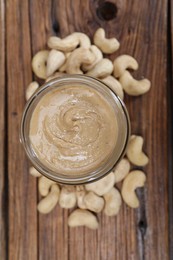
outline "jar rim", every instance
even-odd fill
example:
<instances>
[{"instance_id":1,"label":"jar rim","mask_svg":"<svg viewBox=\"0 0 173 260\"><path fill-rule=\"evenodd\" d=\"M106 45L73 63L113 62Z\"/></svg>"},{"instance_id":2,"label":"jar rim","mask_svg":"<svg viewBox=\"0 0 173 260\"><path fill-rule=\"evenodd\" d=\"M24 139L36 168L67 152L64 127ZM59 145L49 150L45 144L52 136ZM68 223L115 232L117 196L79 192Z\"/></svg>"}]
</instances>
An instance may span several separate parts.
<instances>
[{"instance_id":1,"label":"jar rim","mask_svg":"<svg viewBox=\"0 0 173 260\"><path fill-rule=\"evenodd\" d=\"M128 142L130 134L130 122L128 113L125 105L123 101L114 93L112 89L103 82L98 79L84 75L78 75L74 74L72 75L64 75L61 77L54 78L51 80L43 84L31 97L27 102L25 106L21 121L20 134L20 140L22 144L29 159L35 168L43 175L48 178L60 183L72 185L85 184L98 180L102 178L112 171L112 170L117 164L121 159L124 156ZM28 141L29 137L26 134L26 128L28 124L27 119L29 116L30 111L29 111L34 103L34 100L39 99L40 95L44 95L44 91L48 91L45 94L46 94L50 91L58 86L58 84L65 84L69 83L69 79L72 85L74 80L85 85L87 81L87 83L91 84L91 88L93 86L92 83L103 88L110 93L114 100L121 110L122 114L123 113L126 125L126 130L125 134L126 134L123 146L119 155L116 159L112 166L107 170L102 169L98 169L89 174L77 175L67 175L61 174L50 169L41 163L36 156Z\"/></svg>"}]
</instances>

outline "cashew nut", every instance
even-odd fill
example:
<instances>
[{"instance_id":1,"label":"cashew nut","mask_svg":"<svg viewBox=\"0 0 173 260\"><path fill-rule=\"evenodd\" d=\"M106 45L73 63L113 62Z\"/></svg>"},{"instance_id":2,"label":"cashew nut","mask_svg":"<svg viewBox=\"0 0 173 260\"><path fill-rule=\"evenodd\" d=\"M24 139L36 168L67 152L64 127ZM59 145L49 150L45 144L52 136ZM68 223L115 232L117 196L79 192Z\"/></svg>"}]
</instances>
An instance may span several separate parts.
<instances>
[{"instance_id":1,"label":"cashew nut","mask_svg":"<svg viewBox=\"0 0 173 260\"><path fill-rule=\"evenodd\" d=\"M67 60L66 68L66 72L70 74L83 74L82 70L80 68L82 64L92 64L94 62L95 58L94 54L88 49L84 48L80 47L82 48L78 48L72 52L72 53Z\"/></svg>"},{"instance_id":2,"label":"cashew nut","mask_svg":"<svg viewBox=\"0 0 173 260\"><path fill-rule=\"evenodd\" d=\"M124 93L121 85L118 80L116 80L113 76L109 75L111 76L107 76L106 78L101 79L104 83L108 85L115 93L116 94L123 100L124 96Z\"/></svg>"},{"instance_id":3,"label":"cashew nut","mask_svg":"<svg viewBox=\"0 0 173 260\"><path fill-rule=\"evenodd\" d=\"M62 39L54 36L50 37L48 41L48 45L50 48L59 50L64 52L68 52L72 51L79 45L81 46L79 47L89 48L91 44L89 37L86 34L78 32L75 32L70 35Z\"/></svg>"},{"instance_id":4,"label":"cashew nut","mask_svg":"<svg viewBox=\"0 0 173 260\"><path fill-rule=\"evenodd\" d=\"M47 68L46 73L47 77L53 74L65 61L65 57L64 53L56 50L52 49L49 53L47 60Z\"/></svg>"},{"instance_id":5,"label":"cashew nut","mask_svg":"<svg viewBox=\"0 0 173 260\"><path fill-rule=\"evenodd\" d=\"M49 192L50 187L54 184L57 183L49 179L44 176L43 176L39 178L38 187L38 189L41 195L43 196L47 196Z\"/></svg>"},{"instance_id":6,"label":"cashew nut","mask_svg":"<svg viewBox=\"0 0 173 260\"><path fill-rule=\"evenodd\" d=\"M50 52L46 50L42 50L42 51L37 52L33 58L32 61L32 67L33 71L37 77L44 79L46 79L46 66L47 60L49 53Z\"/></svg>"},{"instance_id":7,"label":"cashew nut","mask_svg":"<svg viewBox=\"0 0 173 260\"><path fill-rule=\"evenodd\" d=\"M91 44L90 38L85 34L80 32L74 32L73 34L72 32L72 37L76 37L78 39L78 43L80 46L81 47L86 48L90 48Z\"/></svg>"},{"instance_id":8,"label":"cashew nut","mask_svg":"<svg viewBox=\"0 0 173 260\"><path fill-rule=\"evenodd\" d=\"M105 37L105 30L102 28L100 28L95 32L93 40L95 45L101 49L103 53L110 54L116 51L120 46L120 44L116 38L112 38L108 39Z\"/></svg>"},{"instance_id":9,"label":"cashew nut","mask_svg":"<svg viewBox=\"0 0 173 260\"><path fill-rule=\"evenodd\" d=\"M138 68L138 64L137 62L132 56L128 55L121 55L115 59L113 63L114 67L114 69L113 73L116 78L118 78L123 75L126 70L129 69L137 70Z\"/></svg>"},{"instance_id":10,"label":"cashew nut","mask_svg":"<svg viewBox=\"0 0 173 260\"><path fill-rule=\"evenodd\" d=\"M34 82L31 82L28 86L26 90L25 95L26 100L30 100L29 99L35 92L39 87L39 85L36 81L32 81Z\"/></svg>"},{"instance_id":11,"label":"cashew nut","mask_svg":"<svg viewBox=\"0 0 173 260\"><path fill-rule=\"evenodd\" d=\"M133 208L135 208L139 207L139 201L137 197L135 192L136 188L141 187L143 187L146 180L146 176L145 176L144 172L137 170L130 172L124 180L123 183L121 192L123 199L127 205Z\"/></svg>"},{"instance_id":12,"label":"cashew nut","mask_svg":"<svg viewBox=\"0 0 173 260\"><path fill-rule=\"evenodd\" d=\"M91 52L95 55L95 61L90 65L84 64L82 67L83 71L88 71L92 69L102 58L103 60L103 55L99 48L97 46L93 45L92 44L90 48Z\"/></svg>"},{"instance_id":13,"label":"cashew nut","mask_svg":"<svg viewBox=\"0 0 173 260\"><path fill-rule=\"evenodd\" d=\"M130 169L130 164L128 160L124 158L124 159L121 160L116 167L114 171L115 179L115 183L121 182L127 175L129 173Z\"/></svg>"},{"instance_id":14,"label":"cashew nut","mask_svg":"<svg viewBox=\"0 0 173 260\"><path fill-rule=\"evenodd\" d=\"M60 193L59 201L59 205L63 208L73 208L76 204L76 198L75 187L71 186L67 187L69 186L63 186Z\"/></svg>"},{"instance_id":15,"label":"cashew nut","mask_svg":"<svg viewBox=\"0 0 173 260\"><path fill-rule=\"evenodd\" d=\"M129 161L135 165L140 166L145 166L149 161L148 157L145 154L142 150L143 144L143 137L135 135L132 135L130 139L129 143L127 147L127 151L126 153L129 160Z\"/></svg>"},{"instance_id":16,"label":"cashew nut","mask_svg":"<svg viewBox=\"0 0 173 260\"><path fill-rule=\"evenodd\" d=\"M88 209L92 211L97 213L101 212L104 206L104 199L101 197L100 197L93 192L91 191L87 193L84 198L84 202L87 208Z\"/></svg>"},{"instance_id":17,"label":"cashew nut","mask_svg":"<svg viewBox=\"0 0 173 260\"><path fill-rule=\"evenodd\" d=\"M104 195L105 202L104 213L108 216L113 216L117 215L120 209L122 202L121 196L119 192L116 188L113 187L109 192Z\"/></svg>"},{"instance_id":18,"label":"cashew nut","mask_svg":"<svg viewBox=\"0 0 173 260\"><path fill-rule=\"evenodd\" d=\"M90 211L83 209L75 209L70 215L68 219L68 225L71 227L83 226L87 227L91 229L97 229L99 225L98 221L95 215L90 212Z\"/></svg>"},{"instance_id":19,"label":"cashew nut","mask_svg":"<svg viewBox=\"0 0 173 260\"><path fill-rule=\"evenodd\" d=\"M114 179L115 181L114 173L112 172L110 173L103 178L99 180L89 184L86 184L85 187L87 191L92 191L98 195L101 196L105 194L111 190L111 189L114 185Z\"/></svg>"},{"instance_id":20,"label":"cashew nut","mask_svg":"<svg viewBox=\"0 0 173 260\"><path fill-rule=\"evenodd\" d=\"M127 71L125 71L123 75L119 78L119 80L125 92L130 95L136 96L141 95L149 91L151 84L149 80L147 79L137 80L133 78L131 74Z\"/></svg>"},{"instance_id":21,"label":"cashew nut","mask_svg":"<svg viewBox=\"0 0 173 260\"><path fill-rule=\"evenodd\" d=\"M66 69L67 59L64 64L59 68L59 72L65 73L66 71Z\"/></svg>"},{"instance_id":22,"label":"cashew nut","mask_svg":"<svg viewBox=\"0 0 173 260\"><path fill-rule=\"evenodd\" d=\"M53 79L61 77L66 74L61 72L57 72L47 78L45 82L47 82Z\"/></svg>"},{"instance_id":23,"label":"cashew nut","mask_svg":"<svg viewBox=\"0 0 173 260\"><path fill-rule=\"evenodd\" d=\"M32 176L37 177L41 177L42 176L40 172L38 171L37 171L33 166L29 168L29 172Z\"/></svg>"},{"instance_id":24,"label":"cashew nut","mask_svg":"<svg viewBox=\"0 0 173 260\"><path fill-rule=\"evenodd\" d=\"M65 57L66 59L64 63L59 69L60 72L66 72L67 61L70 56L72 52L67 52L69 53L65 53Z\"/></svg>"},{"instance_id":25,"label":"cashew nut","mask_svg":"<svg viewBox=\"0 0 173 260\"><path fill-rule=\"evenodd\" d=\"M108 76L112 73L113 69L113 66L112 61L106 58L104 58L98 62L93 68L86 73L86 75L98 78L104 78Z\"/></svg>"},{"instance_id":26,"label":"cashew nut","mask_svg":"<svg viewBox=\"0 0 173 260\"><path fill-rule=\"evenodd\" d=\"M56 205L59 199L60 188L59 187L57 184L53 184L51 187L50 193L44 198L39 202L37 208L40 213L45 214L46 214L53 210L53 209Z\"/></svg>"},{"instance_id":27,"label":"cashew nut","mask_svg":"<svg viewBox=\"0 0 173 260\"><path fill-rule=\"evenodd\" d=\"M86 209L87 208L84 201L84 198L86 194L86 191L84 187L85 186L79 185L77 186L76 187L76 192L77 202L77 206L82 209Z\"/></svg>"}]
</instances>

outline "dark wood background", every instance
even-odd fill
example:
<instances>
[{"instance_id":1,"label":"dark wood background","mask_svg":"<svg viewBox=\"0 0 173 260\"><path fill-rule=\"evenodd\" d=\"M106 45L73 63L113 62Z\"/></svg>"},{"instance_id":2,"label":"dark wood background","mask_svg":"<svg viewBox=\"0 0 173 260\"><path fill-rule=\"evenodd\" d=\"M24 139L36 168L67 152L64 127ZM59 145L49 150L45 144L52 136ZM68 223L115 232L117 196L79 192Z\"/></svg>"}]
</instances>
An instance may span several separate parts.
<instances>
[{"instance_id":1,"label":"dark wood background","mask_svg":"<svg viewBox=\"0 0 173 260\"><path fill-rule=\"evenodd\" d=\"M109 2L94 0L0 0L0 154L0 259L21 260L34 260L38 259L51 260L99 260L130 260L134 259L161 260L173 259L173 244L171 237L173 233L172 174L172 130L171 126L172 108L172 54L173 40L171 32L173 28L173 3L169 0L135 0L113 0ZM134 74L137 78L144 76L150 79L152 83L152 91L141 97L126 97L125 101L129 110L132 124L132 132L144 136L145 142L145 149L150 159L149 165L144 169L147 175L147 183L144 190L138 192L141 202L140 208L136 210L131 209L124 205L117 217L109 217L99 214L100 227L97 232L84 228L68 229L67 224L68 211L58 207L46 216L38 214L36 207L38 197L36 180L28 174L29 163L19 142L19 135L20 121L25 101L24 95L26 87L34 78L31 69L31 58L39 50L45 48L47 39L51 35L65 36L74 31L81 31L92 37L95 30L101 26L105 28L108 36L116 36L121 43L121 48L112 58L119 54L126 53L132 55L139 61L140 67Z\"/></svg>"}]
</instances>

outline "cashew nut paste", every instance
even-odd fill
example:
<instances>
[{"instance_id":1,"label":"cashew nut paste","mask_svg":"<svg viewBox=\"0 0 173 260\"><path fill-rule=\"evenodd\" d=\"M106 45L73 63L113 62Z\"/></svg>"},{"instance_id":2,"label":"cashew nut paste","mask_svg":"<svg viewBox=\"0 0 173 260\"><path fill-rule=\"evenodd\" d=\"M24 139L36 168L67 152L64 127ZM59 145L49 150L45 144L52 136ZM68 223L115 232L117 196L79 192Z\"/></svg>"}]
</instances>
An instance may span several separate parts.
<instances>
[{"instance_id":1,"label":"cashew nut paste","mask_svg":"<svg viewBox=\"0 0 173 260\"><path fill-rule=\"evenodd\" d=\"M93 171L102 166L112 153L115 147L117 139L117 123L115 113L113 109L106 99L97 91L91 88L83 86L60 87L46 94L39 101L32 115L30 123L30 139L32 147L36 155L41 162L50 169L62 174L84 174L89 171Z\"/></svg>"}]
</instances>

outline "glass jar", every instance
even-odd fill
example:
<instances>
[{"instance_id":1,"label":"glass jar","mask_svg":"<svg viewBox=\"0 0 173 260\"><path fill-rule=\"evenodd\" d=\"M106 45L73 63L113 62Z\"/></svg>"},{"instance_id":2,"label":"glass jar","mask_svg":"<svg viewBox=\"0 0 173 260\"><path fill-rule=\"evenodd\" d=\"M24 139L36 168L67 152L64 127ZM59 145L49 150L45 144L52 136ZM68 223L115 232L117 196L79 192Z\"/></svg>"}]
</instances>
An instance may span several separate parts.
<instances>
[{"instance_id":1,"label":"glass jar","mask_svg":"<svg viewBox=\"0 0 173 260\"><path fill-rule=\"evenodd\" d=\"M46 177L55 181L59 183L76 185L81 184L86 184L97 180L107 175L116 165L124 155L127 145L130 133L130 125L128 113L124 104L120 98L104 83L97 79L90 77L82 75L66 75L60 78L55 78L48 82L38 89L28 101L25 107L22 118L21 125L20 138L25 150L28 157L32 163L35 168L42 174ZM61 86L84 86L92 88L97 91L104 96L114 110L117 121L118 131L118 136L116 144L114 148L113 152L108 160L102 166L95 170L86 173L81 175L66 175L54 170L50 169L42 163L36 155L32 147L29 136L30 124L31 117L34 110L40 100L44 95L53 90Z\"/></svg>"}]
</instances>

